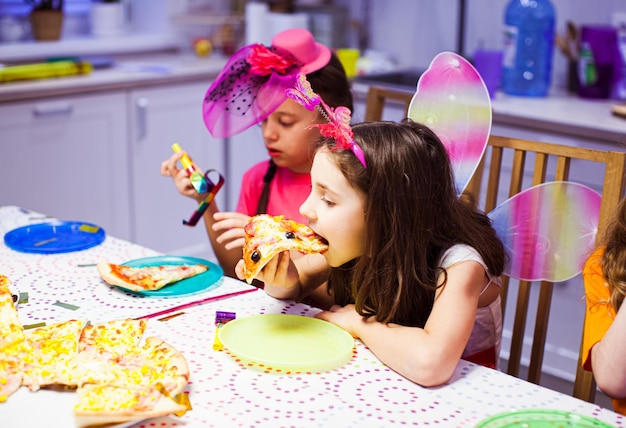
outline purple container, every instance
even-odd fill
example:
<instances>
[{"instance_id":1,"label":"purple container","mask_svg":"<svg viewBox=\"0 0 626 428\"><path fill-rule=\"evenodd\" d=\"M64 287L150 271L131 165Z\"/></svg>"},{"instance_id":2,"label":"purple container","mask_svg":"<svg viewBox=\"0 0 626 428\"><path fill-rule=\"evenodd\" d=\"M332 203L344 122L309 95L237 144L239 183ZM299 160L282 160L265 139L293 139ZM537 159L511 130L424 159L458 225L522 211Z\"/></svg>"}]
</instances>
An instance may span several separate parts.
<instances>
[{"instance_id":1,"label":"purple container","mask_svg":"<svg viewBox=\"0 0 626 428\"><path fill-rule=\"evenodd\" d=\"M496 95L496 91L500 88L501 78L503 55L503 51L499 50L483 50L481 49L476 51L473 56L473 65L482 78L488 91L490 98L494 99Z\"/></svg>"},{"instance_id":2,"label":"purple container","mask_svg":"<svg viewBox=\"0 0 626 428\"><path fill-rule=\"evenodd\" d=\"M609 98L611 93L617 66L615 60L618 54L617 41L617 33L614 27L606 25L583 25L581 29L581 41L580 54L578 62L578 92L579 96L587 98Z\"/></svg>"}]
</instances>

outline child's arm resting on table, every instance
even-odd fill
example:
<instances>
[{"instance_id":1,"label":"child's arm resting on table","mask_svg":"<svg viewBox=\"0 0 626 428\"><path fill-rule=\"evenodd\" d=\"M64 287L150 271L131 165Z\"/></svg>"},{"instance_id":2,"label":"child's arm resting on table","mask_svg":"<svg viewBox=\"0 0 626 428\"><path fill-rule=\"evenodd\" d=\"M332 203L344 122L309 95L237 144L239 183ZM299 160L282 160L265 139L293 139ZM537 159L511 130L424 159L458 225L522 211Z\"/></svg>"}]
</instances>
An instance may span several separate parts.
<instances>
[{"instance_id":1,"label":"child's arm resting on table","mask_svg":"<svg viewBox=\"0 0 626 428\"><path fill-rule=\"evenodd\" d=\"M480 292L488 280L484 269L479 263L472 261L465 261L448 268L448 280L446 285L438 290L432 311L423 329L422 328L380 323L373 318L366 318L359 315L352 304L342 308L335 306L330 311L319 313L317 317L335 323L349 332L370 348L383 363L410 380L424 386L435 386L447 382L454 372L472 332Z\"/></svg>"}]
</instances>

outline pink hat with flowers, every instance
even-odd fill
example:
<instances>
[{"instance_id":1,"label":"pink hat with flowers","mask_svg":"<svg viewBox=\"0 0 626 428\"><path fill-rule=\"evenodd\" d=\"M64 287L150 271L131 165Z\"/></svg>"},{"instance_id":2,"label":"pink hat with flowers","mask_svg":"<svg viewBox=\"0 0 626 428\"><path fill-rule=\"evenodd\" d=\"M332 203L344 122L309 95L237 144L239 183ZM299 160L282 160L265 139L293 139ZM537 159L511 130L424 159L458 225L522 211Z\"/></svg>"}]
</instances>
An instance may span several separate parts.
<instances>
[{"instance_id":1,"label":"pink hat with flowers","mask_svg":"<svg viewBox=\"0 0 626 428\"><path fill-rule=\"evenodd\" d=\"M326 66L330 60L331 52L329 48L315 41L313 36L308 30L296 28L283 31L275 36L270 47L259 44L252 44L241 48L231 57L205 95L203 106L203 117L205 124L212 135L219 138L235 135L264 120L287 99L286 90L292 88L296 82L299 73L309 74Z\"/></svg>"}]
</instances>

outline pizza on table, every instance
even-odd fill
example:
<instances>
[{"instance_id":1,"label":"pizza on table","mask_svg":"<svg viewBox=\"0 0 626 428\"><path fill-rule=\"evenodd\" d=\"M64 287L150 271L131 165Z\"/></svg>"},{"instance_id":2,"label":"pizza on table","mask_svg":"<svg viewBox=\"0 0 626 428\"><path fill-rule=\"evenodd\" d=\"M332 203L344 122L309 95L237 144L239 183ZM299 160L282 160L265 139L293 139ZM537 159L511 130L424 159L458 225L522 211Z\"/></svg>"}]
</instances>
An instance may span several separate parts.
<instances>
[{"instance_id":1,"label":"pizza on table","mask_svg":"<svg viewBox=\"0 0 626 428\"><path fill-rule=\"evenodd\" d=\"M10 280L0 274L0 408L14 392L23 387L35 392L43 388L55 389L63 393L77 393L78 401L73 410L76 426L81 427L125 422L172 414L181 415L190 408L183 390L188 383L189 369L185 357L176 349L158 337L143 337L147 325L145 320L123 319L93 324L74 319L47 325L31 330L24 330L19 321L17 309L8 286Z\"/></svg>"},{"instance_id":2,"label":"pizza on table","mask_svg":"<svg viewBox=\"0 0 626 428\"><path fill-rule=\"evenodd\" d=\"M132 291L151 291L158 290L167 285L198 275L207 271L209 267L202 264L188 264L164 265L133 267L121 264L114 264L103 261L97 264L97 270L104 281L112 285L119 286Z\"/></svg>"}]
</instances>

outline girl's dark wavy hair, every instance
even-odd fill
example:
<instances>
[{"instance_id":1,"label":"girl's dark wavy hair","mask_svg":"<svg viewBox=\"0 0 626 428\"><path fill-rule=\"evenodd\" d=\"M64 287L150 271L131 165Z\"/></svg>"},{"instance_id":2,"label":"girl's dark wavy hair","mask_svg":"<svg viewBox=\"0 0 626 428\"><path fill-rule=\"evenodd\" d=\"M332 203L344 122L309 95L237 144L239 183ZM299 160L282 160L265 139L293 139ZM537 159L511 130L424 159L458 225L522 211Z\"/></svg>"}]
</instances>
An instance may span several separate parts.
<instances>
[{"instance_id":1,"label":"girl's dark wavy hair","mask_svg":"<svg viewBox=\"0 0 626 428\"><path fill-rule=\"evenodd\" d=\"M444 252L455 244L468 244L479 252L492 275L502 275L505 259L504 249L487 215L476 210L457 196L450 162L446 149L436 135L426 126L407 119L400 123L390 122L361 123L353 127L355 140L365 153L367 168L363 167L351 151L343 150L331 151L334 160L351 185L366 195L364 211L366 226L363 255L338 268L331 269L329 287L339 305L354 303L359 314L381 322L423 327L432 309L439 274L446 272L438 264ZM334 148L334 139L321 139L317 147Z\"/></svg>"},{"instance_id":2,"label":"girl's dark wavy hair","mask_svg":"<svg viewBox=\"0 0 626 428\"><path fill-rule=\"evenodd\" d=\"M353 111L353 98L350 81L348 79L343 66L336 55L332 53L328 64L319 70L310 73L306 75L307 79L311 85L312 90L319 95L331 107L335 108L339 106L344 106Z\"/></svg>"},{"instance_id":3,"label":"girl's dark wavy hair","mask_svg":"<svg viewBox=\"0 0 626 428\"><path fill-rule=\"evenodd\" d=\"M626 197L624 197L618 206L616 215L608 228L604 237L605 250L602 259L602 271L609 285L610 293L609 302L617 312L618 311L626 295Z\"/></svg>"}]
</instances>

